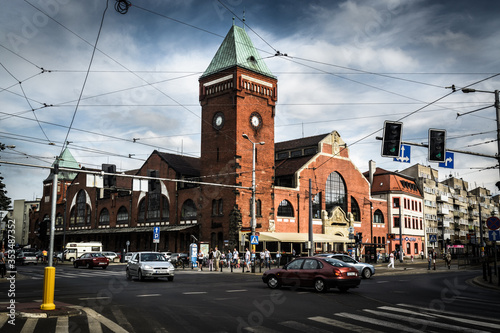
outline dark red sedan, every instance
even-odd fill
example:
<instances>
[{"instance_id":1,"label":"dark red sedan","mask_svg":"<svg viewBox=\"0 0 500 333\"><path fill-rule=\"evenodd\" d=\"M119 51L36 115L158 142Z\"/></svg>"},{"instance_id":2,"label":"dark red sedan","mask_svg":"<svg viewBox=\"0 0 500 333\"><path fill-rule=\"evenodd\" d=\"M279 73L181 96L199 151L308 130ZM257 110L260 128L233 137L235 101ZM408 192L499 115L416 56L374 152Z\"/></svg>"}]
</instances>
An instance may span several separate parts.
<instances>
[{"instance_id":1,"label":"dark red sedan","mask_svg":"<svg viewBox=\"0 0 500 333\"><path fill-rule=\"evenodd\" d=\"M109 263L109 259L106 257L101 253L85 253L75 260L74 259L73 266L76 268L80 267L78 266L83 266L87 268L102 267L100 268L105 269L108 267Z\"/></svg>"},{"instance_id":2,"label":"dark red sedan","mask_svg":"<svg viewBox=\"0 0 500 333\"><path fill-rule=\"evenodd\" d=\"M269 288L274 289L284 286L303 287L312 287L319 292L325 292L331 287L337 287L340 291L344 292L351 288L355 288L359 286L361 279L358 271L354 266L339 260L331 258L315 257L301 257L290 262L283 267L269 270L262 275L263 282L267 284Z\"/></svg>"}]
</instances>

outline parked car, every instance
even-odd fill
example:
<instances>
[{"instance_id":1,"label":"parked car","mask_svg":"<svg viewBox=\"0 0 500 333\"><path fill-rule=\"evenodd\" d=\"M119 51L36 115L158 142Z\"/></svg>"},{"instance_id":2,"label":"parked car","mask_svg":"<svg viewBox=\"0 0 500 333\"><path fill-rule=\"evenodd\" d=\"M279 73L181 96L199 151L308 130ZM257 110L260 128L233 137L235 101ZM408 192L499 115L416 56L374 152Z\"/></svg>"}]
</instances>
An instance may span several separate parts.
<instances>
[{"instance_id":1,"label":"parked car","mask_svg":"<svg viewBox=\"0 0 500 333\"><path fill-rule=\"evenodd\" d=\"M375 274L375 268L373 265L366 263L359 262L351 257L351 256L343 254L335 254L330 253L326 254L319 254L315 256L322 257L328 257L336 259L341 260L354 266L360 273L361 277L362 277L366 279L372 278L370 277Z\"/></svg>"},{"instance_id":2,"label":"parked car","mask_svg":"<svg viewBox=\"0 0 500 333\"><path fill-rule=\"evenodd\" d=\"M183 264L187 266L189 265L189 255L186 253L172 253L170 258L170 262L175 266L179 266Z\"/></svg>"},{"instance_id":3,"label":"parked car","mask_svg":"<svg viewBox=\"0 0 500 333\"><path fill-rule=\"evenodd\" d=\"M169 262L172 254L171 252L161 252L161 255L162 253Z\"/></svg>"},{"instance_id":4,"label":"parked car","mask_svg":"<svg viewBox=\"0 0 500 333\"><path fill-rule=\"evenodd\" d=\"M173 281L175 267L167 260L163 254L156 252L136 252L127 263L126 272L126 276L129 280L135 277L141 281L148 277L151 277L156 279L162 277L167 277L168 281Z\"/></svg>"},{"instance_id":5,"label":"parked car","mask_svg":"<svg viewBox=\"0 0 500 333\"><path fill-rule=\"evenodd\" d=\"M127 262L131 259L134 253L135 252L129 252L125 254L124 257L124 261Z\"/></svg>"},{"instance_id":6,"label":"parked car","mask_svg":"<svg viewBox=\"0 0 500 333\"><path fill-rule=\"evenodd\" d=\"M114 262L116 257L117 258L119 259L119 255L117 253L113 252L102 252L103 255L108 258L110 262Z\"/></svg>"},{"instance_id":7,"label":"parked car","mask_svg":"<svg viewBox=\"0 0 500 333\"><path fill-rule=\"evenodd\" d=\"M18 251L17 250L15 260L16 264L24 265L27 264L32 263L36 265L38 262L36 252L35 250L30 250L22 249Z\"/></svg>"},{"instance_id":8,"label":"parked car","mask_svg":"<svg viewBox=\"0 0 500 333\"><path fill-rule=\"evenodd\" d=\"M312 287L319 292L326 292L329 288L336 287L342 292L346 291L350 288L355 288L359 286L361 279L358 271L355 267L340 260L326 257L301 257L290 262L281 268L277 268L266 271L262 277L263 282L267 284L269 288L274 289L284 286L305 287Z\"/></svg>"},{"instance_id":9,"label":"parked car","mask_svg":"<svg viewBox=\"0 0 500 333\"><path fill-rule=\"evenodd\" d=\"M84 254L80 256L80 257L73 261L73 264L74 268L78 268L79 266L83 266L87 268L102 267L100 268L105 269L108 267L109 263L109 259L102 254L103 253L84 253Z\"/></svg>"}]
</instances>

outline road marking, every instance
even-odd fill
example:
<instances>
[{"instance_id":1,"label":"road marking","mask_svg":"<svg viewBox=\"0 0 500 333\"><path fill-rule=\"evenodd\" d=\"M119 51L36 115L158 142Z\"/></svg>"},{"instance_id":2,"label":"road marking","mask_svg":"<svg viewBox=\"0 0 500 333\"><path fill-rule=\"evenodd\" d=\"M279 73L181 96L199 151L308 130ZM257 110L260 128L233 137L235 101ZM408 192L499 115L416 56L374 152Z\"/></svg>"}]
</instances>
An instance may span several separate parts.
<instances>
[{"instance_id":1,"label":"road marking","mask_svg":"<svg viewBox=\"0 0 500 333\"><path fill-rule=\"evenodd\" d=\"M2 328L9 318L7 313L0 313L0 328Z\"/></svg>"},{"instance_id":2,"label":"road marking","mask_svg":"<svg viewBox=\"0 0 500 333\"><path fill-rule=\"evenodd\" d=\"M335 326L340 328L349 330L355 332L377 333L381 333L383 332L356 325L348 323L343 321L339 321L334 319L318 316L314 317L310 317L307 319L332 326Z\"/></svg>"},{"instance_id":3,"label":"road marking","mask_svg":"<svg viewBox=\"0 0 500 333\"><path fill-rule=\"evenodd\" d=\"M476 330L460 326L453 325L436 322L425 319L420 319L418 318L399 315L387 313L380 311L370 310L365 308L363 311L380 316L401 321L402 322L407 322L412 325L418 324L424 327L432 326L435 327L452 331L464 332L483 333L487 333L486 331Z\"/></svg>"},{"instance_id":4,"label":"road marking","mask_svg":"<svg viewBox=\"0 0 500 333\"><path fill-rule=\"evenodd\" d=\"M131 333L135 333L135 331L130 323L127 319L126 317L117 305L113 305L112 307L111 305L111 310L115 318L120 326L121 326L129 332Z\"/></svg>"},{"instance_id":5,"label":"road marking","mask_svg":"<svg viewBox=\"0 0 500 333\"><path fill-rule=\"evenodd\" d=\"M319 328L306 325L305 324L294 321L286 321L284 322L280 322L279 324L284 326L301 332L310 333L328 333L331 331L324 330Z\"/></svg>"},{"instance_id":6,"label":"road marking","mask_svg":"<svg viewBox=\"0 0 500 333\"><path fill-rule=\"evenodd\" d=\"M239 290L227 290L225 291L229 293L236 292L244 292L249 291L245 289L241 289Z\"/></svg>"},{"instance_id":7,"label":"road marking","mask_svg":"<svg viewBox=\"0 0 500 333\"><path fill-rule=\"evenodd\" d=\"M182 294L187 295L194 295L201 294L205 294L208 292L203 292L199 291L201 292L185 292Z\"/></svg>"},{"instance_id":8,"label":"road marking","mask_svg":"<svg viewBox=\"0 0 500 333\"><path fill-rule=\"evenodd\" d=\"M86 312L88 316L92 317L99 321L99 322L103 324L115 333L128 333L127 331L120 326L114 322L103 316L99 314L91 308L83 307L82 310ZM94 332L91 329L90 332Z\"/></svg>"},{"instance_id":9,"label":"road marking","mask_svg":"<svg viewBox=\"0 0 500 333\"><path fill-rule=\"evenodd\" d=\"M249 332L256 333L277 333L279 332L265 327L260 326L256 326L254 327L245 327L244 330Z\"/></svg>"},{"instance_id":10,"label":"road marking","mask_svg":"<svg viewBox=\"0 0 500 333\"><path fill-rule=\"evenodd\" d=\"M136 297L152 297L161 296L161 294L144 294L140 295L136 295Z\"/></svg>"},{"instance_id":11,"label":"road marking","mask_svg":"<svg viewBox=\"0 0 500 333\"><path fill-rule=\"evenodd\" d=\"M353 319L358 321L365 322L376 325L386 327L390 327L399 331L409 332L416 333L421 333L422 331L408 327L392 322L371 318L364 316L348 313L342 312L344 313L340 313L334 314L341 317L343 317Z\"/></svg>"},{"instance_id":12,"label":"road marking","mask_svg":"<svg viewBox=\"0 0 500 333\"><path fill-rule=\"evenodd\" d=\"M107 296L102 296L100 297L93 297L77 298L80 300L95 300L103 299L107 299L111 298Z\"/></svg>"},{"instance_id":13,"label":"road marking","mask_svg":"<svg viewBox=\"0 0 500 333\"><path fill-rule=\"evenodd\" d=\"M34 332L38 319L36 318L27 318L27 319L20 333L29 333Z\"/></svg>"},{"instance_id":14,"label":"road marking","mask_svg":"<svg viewBox=\"0 0 500 333\"><path fill-rule=\"evenodd\" d=\"M55 331L55 333L67 333L69 332L69 328L68 324L69 324L68 316L59 316L57 319Z\"/></svg>"},{"instance_id":15,"label":"road marking","mask_svg":"<svg viewBox=\"0 0 500 333\"><path fill-rule=\"evenodd\" d=\"M417 309L421 311L424 311L428 313L432 313L434 316L437 312L440 316L441 315L447 314L449 318L455 318L472 317L475 319L480 319L486 322L487 321L500 323L500 320L496 318L491 317L483 317L475 315L468 315L461 313L449 311L444 311L431 308L427 308L419 307L414 305L406 304L397 304L398 306L402 306Z\"/></svg>"},{"instance_id":16,"label":"road marking","mask_svg":"<svg viewBox=\"0 0 500 333\"><path fill-rule=\"evenodd\" d=\"M376 309L387 310L398 312L409 314L413 316L417 315L417 314L421 316L433 318L433 316L429 314L420 313L416 313L415 311L399 308L387 306L381 306Z\"/></svg>"}]
</instances>

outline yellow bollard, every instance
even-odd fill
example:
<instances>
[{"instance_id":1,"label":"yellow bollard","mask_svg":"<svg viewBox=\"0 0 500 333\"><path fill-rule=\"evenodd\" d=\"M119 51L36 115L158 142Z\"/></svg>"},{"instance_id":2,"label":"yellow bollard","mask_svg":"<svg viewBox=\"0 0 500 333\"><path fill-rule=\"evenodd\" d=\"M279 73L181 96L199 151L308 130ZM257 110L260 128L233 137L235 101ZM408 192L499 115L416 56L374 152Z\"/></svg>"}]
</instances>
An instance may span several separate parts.
<instances>
[{"instance_id":1,"label":"yellow bollard","mask_svg":"<svg viewBox=\"0 0 500 333\"><path fill-rule=\"evenodd\" d=\"M44 288L43 303L40 308L43 310L54 310L55 308L54 300L55 280L55 267L48 266L50 267L45 267L44 276Z\"/></svg>"}]
</instances>

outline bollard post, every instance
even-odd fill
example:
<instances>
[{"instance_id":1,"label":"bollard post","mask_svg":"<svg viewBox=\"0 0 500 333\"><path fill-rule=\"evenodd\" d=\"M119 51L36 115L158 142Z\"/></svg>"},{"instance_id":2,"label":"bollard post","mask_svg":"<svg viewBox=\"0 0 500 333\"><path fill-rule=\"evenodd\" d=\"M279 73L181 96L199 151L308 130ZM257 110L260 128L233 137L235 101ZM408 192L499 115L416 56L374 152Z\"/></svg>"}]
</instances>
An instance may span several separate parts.
<instances>
[{"instance_id":1,"label":"bollard post","mask_svg":"<svg viewBox=\"0 0 500 333\"><path fill-rule=\"evenodd\" d=\"M55 310L54 298L55 280L55 267L51 266L49 267L45 267L44 272L45 273L44 278L44 286L43 303L40 308L42 310Z\"/></svg>"}]
</instances>

